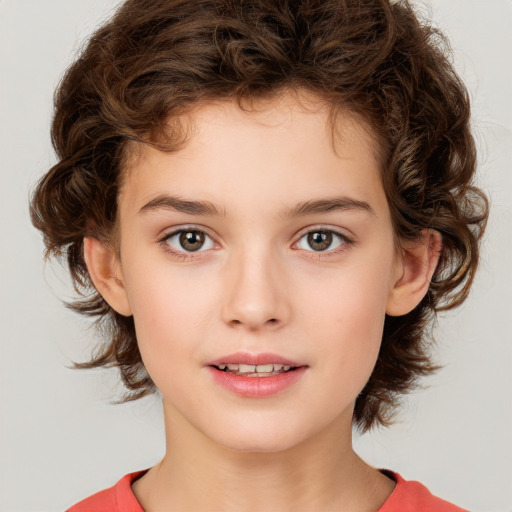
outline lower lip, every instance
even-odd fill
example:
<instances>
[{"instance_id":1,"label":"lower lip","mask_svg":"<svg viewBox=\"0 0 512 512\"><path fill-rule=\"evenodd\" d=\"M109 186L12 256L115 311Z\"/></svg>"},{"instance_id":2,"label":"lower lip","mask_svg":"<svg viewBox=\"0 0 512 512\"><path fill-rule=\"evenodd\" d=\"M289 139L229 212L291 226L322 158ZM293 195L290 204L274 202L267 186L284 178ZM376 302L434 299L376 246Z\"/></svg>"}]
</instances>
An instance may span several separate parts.
<instances>
[{"instance_id":1,"label":"lower lip","mask_svg":"<svg viewBox=\"0 0 512 512\"><path fill-rule=\"evenodd\" d=\"M300 380L304 374L307 367L303 366L290 371L272 376L264 377L248 377L234 374L219 370L214 367L208 367L215 381L232 392L243 397L260 398L274 395L288 388Z\"/></svg>"}]
</instances>

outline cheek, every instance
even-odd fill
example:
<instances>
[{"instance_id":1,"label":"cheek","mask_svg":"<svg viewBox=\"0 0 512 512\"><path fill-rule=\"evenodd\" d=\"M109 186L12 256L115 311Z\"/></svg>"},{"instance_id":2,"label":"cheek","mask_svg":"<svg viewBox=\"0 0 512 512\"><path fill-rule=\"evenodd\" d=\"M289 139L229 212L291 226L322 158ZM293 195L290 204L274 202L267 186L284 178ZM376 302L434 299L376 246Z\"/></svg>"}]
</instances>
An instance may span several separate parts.
<instances>
[{"instance_id":1,"label":"cheek","mask_svg":"<svg viewBox=\"0 0 512 512\"><path fill-rule=\"evenodd\" d=\"M145 330L152 330L154 335L158 333L158 326L166 325L178 328L182 325L190 322L197 317L197 311L205 301L204 287L200 289L203 279L181 269L176 270L176 265L169 262L165 255L159 254L155 255L153 250L147 251L138 251L133 247L129 259L127 256L123 270L128 298L137 324Z\"/></svg>"},{"instance_id":2,"label":"cheek","mask_svg":"<svg viewBox=\"0 0 512 512\"><path fill-rule=\"evenodd\" d=\"M318 354L317 364L329 366L332 378L340 379L359 393L370 375L377 359L380 347L385 317L385 311L389 287L388 283L389 269L388 261L377 264L375 260L372 266L361 262L326 280L323 293L318 289L308 297L309 313L304 308L302 317L314 320L304 326L312 339L316 339L323 349Z\"/></svg>"},{"instance_id":3,"label":"cheek","mask_svg":"<svg viewBox=\"0 0 512 512\"><path fill-rule=\"evenodd\" d=\"M374 261L367 262L362 259L353 264L342 268L338 271L329 273L322 277L323 286L307 286L307 309L317 311L319 318L323 318L322 324L336 330L360 332L379 332L382 328L389 291L389 278L391 265L386 261L382 262Z\"/></svg>"},{"instance_id":4,"label":"cheek","mask_svg":"<svg viewBox=\"0 0 512 512\"><path fill-rule=\"evenodd\" d=\"M179 375L185 367L180 361L194 361L200 353L202 341L212 315L212 304L215 304L215 295L210 286L205 286L206 281L205 277L193 278L185 272L172 272L168 264L138 265L133 261L125 274L128 296L133 313L138 344L144 364L155 383L162 392L161 384L167 381L169 374Z\"/></svg>"}]
</instances>

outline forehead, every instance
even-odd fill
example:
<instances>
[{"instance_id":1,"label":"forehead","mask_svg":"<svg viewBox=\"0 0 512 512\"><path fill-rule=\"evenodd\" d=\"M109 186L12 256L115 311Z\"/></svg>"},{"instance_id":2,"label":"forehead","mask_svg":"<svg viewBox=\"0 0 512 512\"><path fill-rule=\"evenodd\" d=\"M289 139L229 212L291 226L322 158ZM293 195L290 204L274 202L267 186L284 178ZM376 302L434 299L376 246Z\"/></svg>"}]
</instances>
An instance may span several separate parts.
<instances>
[{"instance_id":1,"label":"forehead","mask_svg":"<svg viewBox=\"0 0 512 512\"><path fill-rule=\"evenodd\" d=\"M268 201L293 199L305 194L325 196L329 188L339 186L341 194L346 191L356 195L368 195L367 189L380 188L380 170L377 139L368 125L352 113L342 110L336 111L317 97L304 94L284 94L276 97L240 106L236 101L218 101L199 105L178 119L181 129L178 139L185 135L185 142L175 151L164 152L140 143L134 143L130 149L122 192L135 207L159 191L163 194L168 190L191 197L203 196L213 200L217 197L221 204L225 198L243 203L244 195L251 196L258 192L264 193Z\"/></svg>"},{"instance_id":2,"label":"forehead","mask_svg":"<svg viewBox=\"0 0 512 512\"><path fill-rule=\"evenodd\" d=\"M265 96L259 99L221 100L208 100L197 102L184 113L178 116L170 116L164 129L164 146L168 146L170 152L183 150L194 136L206 125L213 126L226 120L233 125L246 124L249 118L253 123L253 129L259 125L261 128L281 125L285 129L289 129L294 119L301 115L308 115L310 122L316 122L321 132L331 137L332 151L336 153L347 149L345 141L350 138L364 138L374 158L381 164L384 150L380 135L375 131L367 119L341 104L335 106L313 92L302 89L284 89L269 96ZM124 168L126 174L135 166L140 158L146 156L151 144L130 141L126 146ZM302 130L298 125L295 129Z\"/></svg>"}]
</instances>

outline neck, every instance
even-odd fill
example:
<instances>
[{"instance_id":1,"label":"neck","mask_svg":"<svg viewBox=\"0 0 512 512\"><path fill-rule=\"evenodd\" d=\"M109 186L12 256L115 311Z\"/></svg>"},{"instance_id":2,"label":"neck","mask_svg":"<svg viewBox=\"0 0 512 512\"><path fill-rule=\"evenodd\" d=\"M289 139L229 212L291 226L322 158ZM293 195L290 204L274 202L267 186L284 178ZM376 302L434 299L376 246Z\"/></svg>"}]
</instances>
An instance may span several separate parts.
<instances>
[{"instance_id":1,"label":"neck","mask_svg":"<svg viewBox=\"0 0 512 512\"><path fill-rule=\"evenodd\" d=\"M283 511L291 510L295 512L316 510L375 511L380 507L393 489L393 483L386 477L362 461L352 449L351 434L351 421L345 422L344 429L332 428L311 437L302 443L282 451L257 453L232 450L216 443L195 429L183 429L179 418L166 414L167 452L164 459L133 485L133 491L146 512L157 512L161 510L183 510L192 511L215 510L247 512L272 509Z\"/></svg>"}]
</instances>

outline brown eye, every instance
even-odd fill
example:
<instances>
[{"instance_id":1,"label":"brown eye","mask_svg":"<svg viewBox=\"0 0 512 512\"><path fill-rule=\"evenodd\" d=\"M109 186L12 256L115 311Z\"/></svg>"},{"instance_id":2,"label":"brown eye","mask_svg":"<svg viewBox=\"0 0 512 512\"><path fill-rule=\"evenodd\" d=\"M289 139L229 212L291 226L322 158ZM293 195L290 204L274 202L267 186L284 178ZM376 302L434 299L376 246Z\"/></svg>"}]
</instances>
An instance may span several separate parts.
<instances>
[{"instance_id":1,"label":"brown eye","mask_svg":"<svg viewBox=\"0 0 512 512\"><path fill-rule=\"evenodd\" d=\"M322 251L326 249L331 245L332 241L332 233L327 232L323 232L317 231L319 232L313 232L308 234L307 240L310 247L311 247L316 251Z\"/></svg>"},{"instance_id":2,"label":"brown eye","mask_svg":"<svg viewBox=\"0 0 512 512\"><path fill-rule=\"evenodd\" d=\"M215 244L211 238L204 231L193 229L181 229L166 236L162 241L164 243L169 247L171 251L177 253L198 252L202 252L205 250L213 248Z\"/></svg>"},{"instance_id":3,"label":"brown eye","mask_svg":"<svg viewBox=\"0 0 512 512\"><path fill-rule=\"evenodd\" d=\"M185 250L190 251L197 251L203 245L205 240L204 233L197 231L183 231L180 235L179 240L180 244Z\"/></svg>"},{"instance_id":4,"label":"brown eye","mask_svg":"<svg viewBox=\"0 0 512 512\"><path fill-rule=\"evenodd\" d=\"M303 235L297 244L299 248L309 251L313 250L315 252L331 252L343 246L351 243L351 241L345 236L335 231L329 230L318 229L309 232Z\"/></svg>"}]
</instances>

